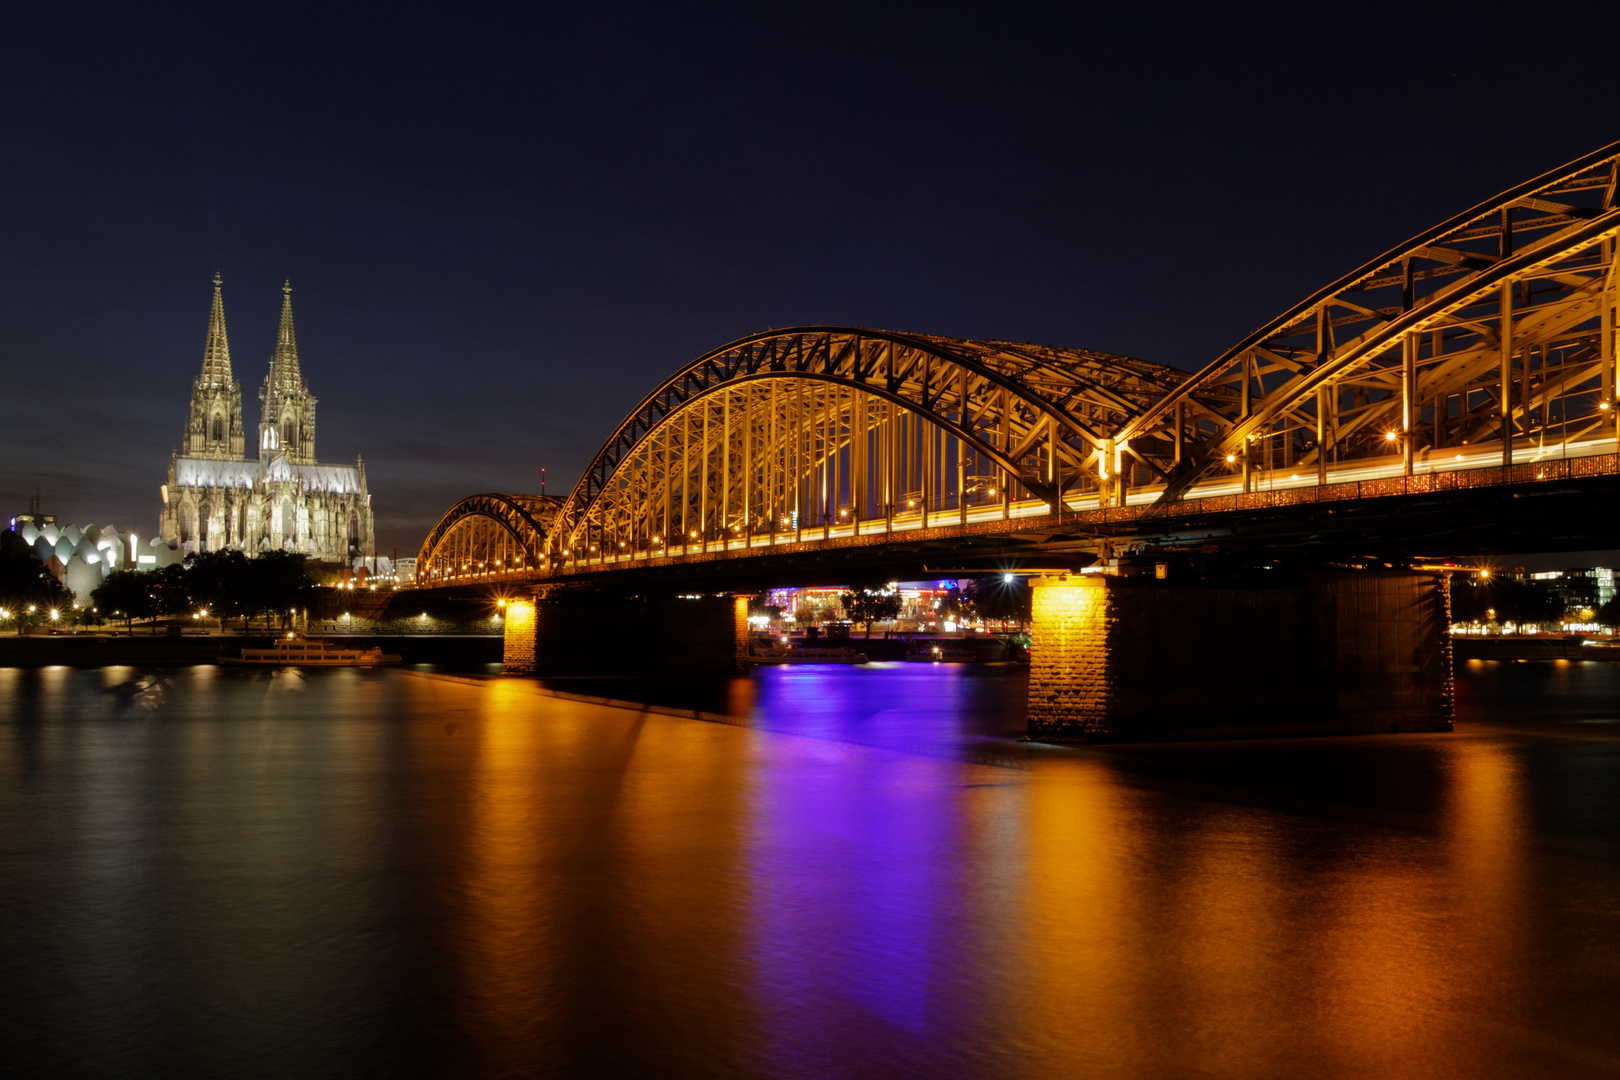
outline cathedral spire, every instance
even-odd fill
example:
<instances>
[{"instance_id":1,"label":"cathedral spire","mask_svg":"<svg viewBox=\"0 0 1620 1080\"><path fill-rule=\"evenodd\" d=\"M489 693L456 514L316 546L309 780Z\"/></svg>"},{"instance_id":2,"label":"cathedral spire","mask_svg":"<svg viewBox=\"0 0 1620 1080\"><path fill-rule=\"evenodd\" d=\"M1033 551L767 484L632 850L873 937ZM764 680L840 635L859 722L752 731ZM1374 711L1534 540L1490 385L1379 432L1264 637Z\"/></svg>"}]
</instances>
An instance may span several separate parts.
<instances>
[{"instance_id":1,"label":"cathedral spire","mask_svg":"<svg viewBox=\"0 0 1620 1080\"><path fill-rule=\"evenodd\" d=\"M271 364L271 380L277 390L297 389L302 381L298 358L291 303L291 288L289 279L283 286L284 298L277 341Z\"/></svg>"},{"instance_id":2,"label":"cathedral spire","mask_svg":"<svg viewBox=\"0 0 1620 1080\"><path fill-rule=\"evenodd\" d=\"M214 292L205 345L205 350L200 380L201 385L211 387L229 387L233 381L222 299L222 277L217 271L213 278Z\"/></svg>"},{"instance_id":3,"label":"cathedral spire","mask_svg":"<svg viewBox=\"0 0 1620 1080\"><path fill-rule=\"evenodd\" d=\"M266 460L284 452L293 464L311 464L315 462L315 399L310 393L300 371L291 305L291 288L289 280L283 287L284 298L277 340L269 370L260 393L261 409L259 456Z\"/></svg>"}]
</instances>

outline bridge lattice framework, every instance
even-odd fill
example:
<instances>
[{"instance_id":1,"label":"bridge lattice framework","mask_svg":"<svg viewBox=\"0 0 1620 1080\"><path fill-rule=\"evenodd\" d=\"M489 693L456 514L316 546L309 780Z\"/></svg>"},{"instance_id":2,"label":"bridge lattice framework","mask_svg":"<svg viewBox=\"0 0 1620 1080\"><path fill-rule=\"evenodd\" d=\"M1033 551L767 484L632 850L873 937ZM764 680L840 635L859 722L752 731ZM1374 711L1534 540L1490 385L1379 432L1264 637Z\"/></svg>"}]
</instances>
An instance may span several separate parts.
<instances>
[{"instance_id":1,"label":"bridge lattice framework","mask_svg":"<svg viewBox=\"0 0 1620 1080\"><path fill-rule=\"evenodd\" d=\"M1620 142L1506 191L1414 237L1307 297L1193 374L1133 358L1082 350L832 326L804 326L752 335L697 358L648 394L607 440L566 499L481 494L452 507L423 544L417 582L432 586L491 576L563 577L636 562L710 558L731 553L1012 530L1061 517L1072 526L1141 520L1197 502L1209 508L1372 497L1475 483L1517 482L1614 468L1616 445L1616 246L1620 233Z\"/></svg>"}]
</instances>

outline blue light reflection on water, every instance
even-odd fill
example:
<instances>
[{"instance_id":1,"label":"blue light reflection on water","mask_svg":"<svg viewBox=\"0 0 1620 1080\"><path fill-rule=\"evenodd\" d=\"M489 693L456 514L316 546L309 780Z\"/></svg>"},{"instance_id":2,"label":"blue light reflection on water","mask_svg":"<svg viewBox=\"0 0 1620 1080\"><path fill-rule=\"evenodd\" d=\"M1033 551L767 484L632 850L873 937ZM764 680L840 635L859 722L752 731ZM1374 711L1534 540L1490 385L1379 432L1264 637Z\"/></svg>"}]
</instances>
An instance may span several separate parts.
<instances>
[{"instance_id":1,"label":"blue light reflection on water","mask_svg":"<svg viewBox=\"0 0 1620 1080\"><path fill-rule=\"evenodd\" d=\"M1011 808L1021 800L1014 786L961 759L1022 724L1008 699L1023 690L1020 674L950 665L888 664L770 668L756 675L752 724L784 737L759 759L752 844L757 954L775 1059L781 1067L828 1076L882 1044L927 1058L917 1047L973 1021L973 1012L994 1007L975 998L961 976L986 977L984 928L976 910L975 879L995 874L1004 856L1015 862L1019 843L996 849L973 836L974 822L988 816L968 805L988 796ZM832 1031L825 1021L830 1001L842 1018Z\"/></svg>"}]
</instances>

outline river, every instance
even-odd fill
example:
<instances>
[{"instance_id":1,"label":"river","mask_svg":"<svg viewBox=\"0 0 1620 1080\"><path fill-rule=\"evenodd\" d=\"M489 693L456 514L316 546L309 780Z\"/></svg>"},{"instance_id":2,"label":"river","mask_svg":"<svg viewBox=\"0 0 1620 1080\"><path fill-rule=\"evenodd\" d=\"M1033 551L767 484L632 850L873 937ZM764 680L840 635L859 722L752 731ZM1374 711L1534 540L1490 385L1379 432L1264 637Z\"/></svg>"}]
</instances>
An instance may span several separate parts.
<instances>
[{"instance_id":1,"label":"river","mask_svg":"<svg viewBox=\"0 0 1620 1080\"><path fill-rule=\"evenodd\" d=\"M0 669L0 1073L7 1077L397 1076L1038 1077L1576 1077L1620 1074L1620 665L1564 662L1462 666L1456 733L1068 749L1021 743L1023 677L954 666L776 669L729 683L532 681L418 670Z\"/></svg>"}]
</instances>

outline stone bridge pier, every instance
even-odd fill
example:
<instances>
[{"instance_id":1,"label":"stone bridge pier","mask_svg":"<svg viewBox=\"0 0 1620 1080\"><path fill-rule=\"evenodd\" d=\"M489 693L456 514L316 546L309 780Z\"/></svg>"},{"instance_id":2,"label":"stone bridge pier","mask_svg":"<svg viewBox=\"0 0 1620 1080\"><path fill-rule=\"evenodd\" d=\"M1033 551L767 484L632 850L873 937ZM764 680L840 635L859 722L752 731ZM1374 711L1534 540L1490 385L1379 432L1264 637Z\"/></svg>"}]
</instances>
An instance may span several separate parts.
<instances>
[{"instance_id":1,"label":"stone bridge pier","mask_svg":"<svg viewBox=\"0 0 1620 1080\"><path fill-rule=\"evenodd\" d=\"M1409 571L1326 571L1302 573L1276 581L1183 582L1093 574L1033 580L1033 657L1028 696L1028 735L1033 740L1055 742L1127 742L1293 735L1452 730L1453 702L1448 578L1445 574Z\"/></svg>"},{"instance_id":2,"label":"stone bridge pier","mask_svg":"<svg viewBox=\"0 0 1620 1080\"><path fill-rule=\"evenodd\" d=\"M584 595L532 595L507 602L503 661L507 674L654 674L715 675L748 673L748 596L663 597L626 599Z\"/></svg>"}]
</instances>

